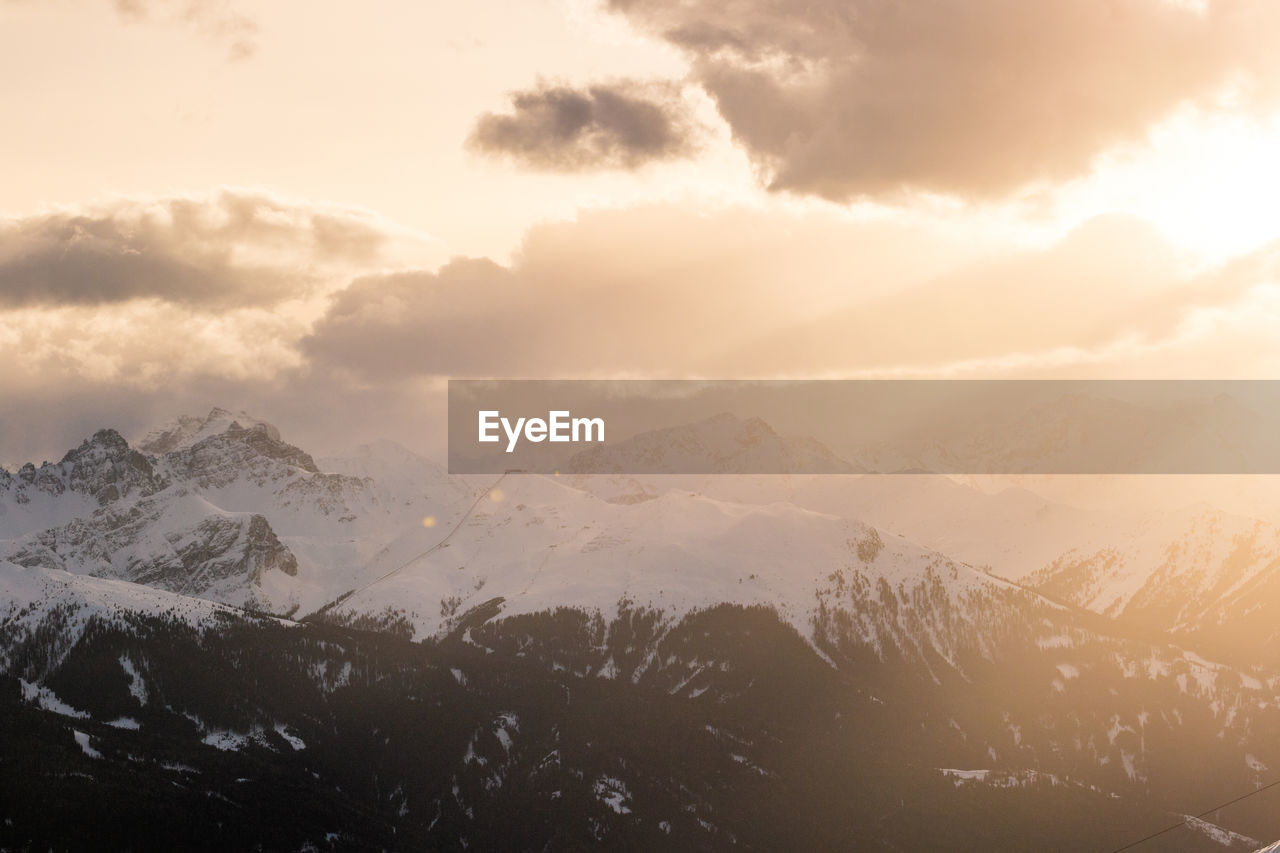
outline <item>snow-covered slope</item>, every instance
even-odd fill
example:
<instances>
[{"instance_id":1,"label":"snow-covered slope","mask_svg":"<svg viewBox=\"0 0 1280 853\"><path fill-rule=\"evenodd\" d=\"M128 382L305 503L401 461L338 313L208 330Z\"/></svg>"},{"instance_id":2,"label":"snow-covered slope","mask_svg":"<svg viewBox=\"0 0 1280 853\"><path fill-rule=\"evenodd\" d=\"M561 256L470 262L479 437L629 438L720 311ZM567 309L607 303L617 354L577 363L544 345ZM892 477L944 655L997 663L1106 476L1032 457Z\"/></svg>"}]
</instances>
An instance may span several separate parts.
<instances>
[{"instance_id":1,"label":"snow-covered slope","mask_svg":"<svg viewBox=\"0 0 1280 853\"><path fill-rule=\"evenodd\" d=\"M1054 608L1033 594L901 538L885 535L861 522L780 503L765 505L737 504L673 490L653 500L630 504L611 503L539 475L504 475L457 526L436 532L424 531L415 538L417 554L401 548L378 562L379 581L355 591L332 610L336 618L402 615L420 638L449 632L473 608L485 605L504 616L574 607L599 613L609 622L623 609L656 611L673 623L688 613L720 604L771 606L807 639L838 627L843 640L859 639L882 654L953 659L960 644L976 651L983 644L978 619L989 619L995 599L1008 599L1007 611L995 618L1027 619L1031 613Z\"/></svg>"},{"instance_id":2,"label":"snow-covered slope","mask_svg":"<svg viewBox=\"0 0 1280 853\"><path fill-rule=\"evenodd\" d=\"M752 504L785 503L822 513L857 519L1003 577L1018 580L1047 565L1072 548L1106 545L1147 516L1141 512L1085 510L1046 499L1029 490L1009 487L992 493L968 486L943 475L901 474L893 475L663 476L581 475L570 478L573 486L621 504L648 500L674 488L730 502Z\"/></svg>"},{"instance_id":3,"label":"snow-covered slope","mask_svg":"<svg viewBox=\"0 0 1280 853\"><path fill-rule=\"evenodd\" d=\"M1261 518L1231 514L1185 497L1190 505L1174 510L1142 507L1085 509L1050 501L1025 488L1007 487L992 494L940 475L720 477L600 476L575 477L574 484L614 502L649 501L671 489L685 489L722 500L758 505L774 501L862 521L994 574L1027 584L1055 600L1153 630L1206 640L1215 655L1244 649L1267 660L1280 656L1280 633L1274 629L1280 595L1280 527Z\"/></svg>"},{"instance_id":4,"label":"snow-covered slope","mask_svg":"<svg viewBox=\"0 0 1280 853\"><path fill-rule=\"evenodd\" d=\"M175 487L131 503L121 502L99 509L90 516L13 540L7 547L10 559L23 565L59 569L76 574L118 578L174 592L259 610L272 610L268 572L275 570L291 577L298 573L297 560L260 514L226 512L185 487Z\"/></svg>"},{"instance_id":5,"label":"snow-covered slope","mask_svg":"<svg viewBox=\"0 0 1280 853\"><path fill-rule=\"evenodd\" d=\"M1157 629L1202 636L1224 646L1256 650L1269 655L1280 643L1280 635L1275 629L1275 604L1280 601L1280 526L1202 507L1151 517L1106 548L1074 548L1027 580L1050 597L1114 617Z\"/></svg>"},{"instance_id":6,"label":"snow-covered slope","mask_svg":"<svg viewBox=\"0 0 1280 853\"><path fill-rule=\"evenodd\" d=\"M144 585L113 579L90 577L36 567L25 567L0 560L0 606L4 613L3 623L8 627L18 626L33 627L38 626L53 608L72 607L90 614L109 616L132 612L152 614L163 613L193 625L220 615L239 618L244 615L239 609L203 599L171 593Z\"/></svg>"},{"instance_id":7,"label":"snow-covered slope","mask_svg":"<svg viewBox=\"0 0 1280 853\"><path fill-rule=\"evenodd\" d=\"M121 620L133 615L161 616L195 626L208 624L220 619L243 619L246 615L237 609L211 601L176 594L144 585L112 579L79 576L64 571L21 566L0 559L0 671L12 672L12 654L25 643L34 643L41 666L54 667L58 658L76 643L92 620ZM20 673L30 680L35 680L39 672Z\"/></svg>"}]
</instances>

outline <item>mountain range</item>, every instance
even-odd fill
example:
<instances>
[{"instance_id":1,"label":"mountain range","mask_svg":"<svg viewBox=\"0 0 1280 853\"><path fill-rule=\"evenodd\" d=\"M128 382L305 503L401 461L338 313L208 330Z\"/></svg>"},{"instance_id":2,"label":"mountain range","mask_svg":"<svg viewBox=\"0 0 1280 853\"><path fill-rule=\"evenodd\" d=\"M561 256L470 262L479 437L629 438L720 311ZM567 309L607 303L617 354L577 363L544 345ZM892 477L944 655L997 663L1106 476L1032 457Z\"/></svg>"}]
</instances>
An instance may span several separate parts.
<instances>
[{"instance_id":1,"label":"mountain range","mask_svg":"<svg viewBox=\"0 0 1280 853\"><path fill-rule=\"evenodd\" d=\"M150 815L203 803L181 847L294 849L557 848L602 843L623 848L1016 849L1053 834L1055 849L1110 849L1269 781L1280 762L1280 675L1277 636L1280 531L1266 521L1212 509L1108 512L1056 503L1020 487L992 493L939 476L813 475L816 443L781 437L762 422L718 418L711 443L703 426L638 438L621 452L723 453L719 447L760 448L794 466L779 476L594 475L458 477L388 441L318 460L251 415L215 409L204 417L182 416L133 442L102 429L57 462L0 473L0 713L7 718L0 777L10 798L0 842L9 847L165 847L164 825L140 830ZM1188 821L1161 839L1181 850L1253 849L1280 836L1279 812L1263 793L1210 820ZM55 791L98 837L74 840L47 797Z\"/></svg>"}]
</instances>

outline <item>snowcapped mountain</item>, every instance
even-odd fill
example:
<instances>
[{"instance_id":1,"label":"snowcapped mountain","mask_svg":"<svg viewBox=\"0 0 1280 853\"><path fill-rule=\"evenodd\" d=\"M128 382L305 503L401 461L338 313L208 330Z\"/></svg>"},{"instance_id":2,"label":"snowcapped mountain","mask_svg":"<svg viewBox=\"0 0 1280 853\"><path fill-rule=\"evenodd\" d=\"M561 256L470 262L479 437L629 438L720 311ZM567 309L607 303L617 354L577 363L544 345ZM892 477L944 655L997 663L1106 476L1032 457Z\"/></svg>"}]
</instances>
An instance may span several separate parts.
<instances>
[{"instance_id":1,"label":"snowcapped mountain","mask_svg":"<svg viewBox=\"0 0 1280 853\"><path fill-rule=\"evenodd\" d=\"M184 488L166 490L123 506L113 504L96 511L88 517L12 540L7 549L10 560L25 566L38 566L80 574L115 578L257 610L270 610L271 600L261 592L271 584L266 574L274 570L289 576L297 576L298 562L261 514L225 512L199 495Z\"/></svg>"},{"instance_id":2,"label":"snowcapped mountain","mask_svg":"<svg viewBox=\"0 0 1280 853\"><path fill-rule=\"evenodd\" d=\"M39 666L19 673L31 682L57 666L57 661L78 643L91 623L120 623L138 615L149 616L160 614L193 627L217 624L219 620L240 620L249 618L239 609L200 598L173 593L143 584L73 574L69 572L38 567L26 567L0 560L0 662L8 673L15 658L31 654L33 645L39 645Z\"/></svg>"},{"instance_id":3,"label":"snowcapped mountain","mask_svg":"<svg viewBox=\"0 0 1280 853\"><path fill-rule=\"evenodd\" d=\"M205 419L185 418L151 434L145 446L167 450L144 458L115 435L100 434L68 458L69 472L82 472L86 459L103 457L97 479L68 472L78 494L122 495L90 509L83 501L50 516L61 523L26 531L0 544L0 553L15 563L138 582L175 592L274 613L305 614L341 599L327 614L331 619L403 621L419 638L446 634L470 608L500 598L495 612L510 615L539 612L567 604L614 618L622 606L650 609L673 622L696 610L723 604L772 607L805 637L813 637L819 614L848 610L830 587L873 590L861 608L885 607L884 598L945 577L948 605L961 614L966 600L1004 583L840 514L818 512L786 503L741 503L671 489L647 502L604 501L555 477L506 475L478 496L473 489L396 445L383 442L325 462L328 472L264 421L215 409ZM762 423L719 417L671 435L644 438L644 447L668 438L680 454L731 444L744 454L813 461L810 445L782 439ZM866 642L903 649L920 645L893 621L861 624ZM930 646L945 657L955 637L938 635ZM117 470L138 471L136 481L121 481ZM873 555L857 542L879 542Z\"/></svg>"},{"instance_id":4,"label":"snowcapped mountain","mask_svg":"<svg viewBox=\"0 0 1280 853\"><path fill-rule=\"evenodd\" d=\"M17 475L0 474L0 556L22 565L62 569L78 574L125 579L189 595L275 613L291 613L313 609L364 580L370 559L403 531L417 529L428 514L447 520L469 496L469 489L393 443L379 444L336 466L351 473L322 472L309 454L281 440L278 430L263 421L215 409L205 418L184 417L149 435L142 445L161 452L143 456L115 432L103 430L55 465L22 468ZM367 471L377 472L385 481L376 481Z\"/></svg>"},{"instance_id":5,"label":"snowcapped mountain","mask_svg":"<svg viewBox=\"0 0 1280 853\"><path fill-rule=\"evenodd\" d=\"M1244 518L1081 511L1015 488L991 495L938 476L875 476L509 475L477 488L389 441L318 462L260 418L215 408L205 418L183 417L147 435L145 456L112 431L102 430L56 464L0 475L0 557L22 565L125 580L265 612L302 616L324 608L327 618L400 626L419 637L442 636L471 608L496 599L495 614L533 613L569 604L614 618L622 605L653 610L672 620L718 603L771 607L807 638L835 612L878 647L921 646L895 623L868 624L868 611L885 612L887 587L896 596L938 582L952 620L928 644L945 657L967 618L966 602L992 593L1026 597L995 577L1034 576L1033 585L1056 601L1179 631L1201 630L1225 620L1265 623L1259 591L1276 580L1280 535ZM695 456L729 469L768 458L805 470L840 463L818 444L781 438L764 423L720 416L684 428L647 434L586 452L672 464ZM876 558L859 560L855 543L880 541ZM863 589L859 601L837 601L831 589Z\"/></svg>"},{"instance_id":6,"label":"snowcapped mountain","mask_svg":"<svg viewBox=\"0 0 1280 853\"><path fill-rule=\"evenodd\" d=\"M0 826L2 846L66 846L52 802L126 810L141 799L199 815L213 846L438 848L591 845L730 850L753 838L764 846L891 849L1023 849L1055 819L1081 849L1110 849L1220 794L1261 784L1280 763L1280 671L1263 659L1239 668L1219 661L1200 627L1219 619L1262 627L1273 621L1271 581L1279 538L1271 526L1213 512L1108 514L1054 503L1022 488L987 493L942 477L508 475L460 480L391 442L318 461L262 420L219 410L157 430L136 449L104 430L56 464L5 475L0 493L0 713L21 748L0 747L0 781L22 794L22 813L50 816L45 825ZM1182 850L1243 849L1280 831L1273 814L1261 808L1244 821L1202 822L1174 837ZM707 453L701 429L775 458L808 459L762 424L724 421L671 435L675 453ZM95 837L102 847L126 846L107 822ZM78 800L67 779L99 779ZM547 836L545 813L568 835ZM945 814L945 833L921 836Z\"/></svg>"},{"instance_id":7,"label":"snowcapped mountain","mask_svg":"<svg viewBox=\"0 0 1280 853\"><path fill-rule=\"evenodd\" d=\"M1138 510L1106 511L1081 508L1047 499L1028 489L1006 487L989 493L938 474L899 474L888 476L832 475L670 476L580 475L569 479L575 487L619 504L649 500L673 488L729 502L756 505L784 503L824 514L860 519L882 531L905 538L996 575L1017 580L1052 562L1069 549L1111 542L1117 534L1142 521L1149 514Z\"/></svg>"},{"instance_id":8,"label":"snowcapped mountain","mask_svg":"<svg viewBox=\"0 0 1280 853\"><path fill-rule=\"evenodd\" d=\"M279 431L273 426L242 411L235 413L216 406L204 417L182 415L167 423L151 430L136 442L137 449L144 454L159 456L188 447L205 438L224 433L234 425L246 429L261 427L274 440L280 440Z\"/></svg>"},{"instance_id":9,"label":"snowcapped mountain","mask_svg":"<svg viewBox=\"0 0 1280 853\"><path fill-rule=\"evenodd\" d=\"M772 607L804 637L813 637L818 620L838 611L850 619L862 640L876 647L918 651L919 637L911 635L904 609L899 618L874 618L919 588L930 588L951 610L948 625L930 636L931 650L946 657L967 617L969 604L1000 591L1034 601L1035 596L893 535L885 536L863 523L786 504L744 505L672 490L652 500L634 504L610 503L538 475L512 474L500 478L453 529L417 538L421 552L407 555L402 548L377 561L379 581L346 597L331 615L349 619L361 614L400 614L420 638L448 633L470 609L490 602L494 615L508 616L546 611L567 605L602 614L608 622L626 608L653 611L672 623L692 612L722 604Z\"/></svg>"},{"instance_id":10,"label":"snowcapped mountain","mask_svg":"<svg viewBox=\"0 0 1280 853\"><path fill-rule=\"evenodd\" d=\"M1199 639L1215 651L1229 649L1272 664L1280 659L1280 635L1275 628L1275 602L1280 601L1280 527L1263 521L1200 507L1148 518L1105 547L1072 549L1027 579L1029 584L1051 597L1129 623Z\"/></svg>"},{"instance_id":11,"label":"snowcapped mountain","mask_svg":"<svg viewBox=\"0 0 1280 853\"><path fill-rule=\"evenodd\" d=\"M22 466L14 475L0 468L0 539L86 515L94 509L115 501L153 492L159 485L149 459L136 451L114 430L104 429L69 452L57 464L47 463L38 468L29 463Z\"/></svg>"},{"instance_id":12,"label":"snowcapped mountain","mask_svg":"<svg viewBox=\"0 0 1280 853\"><path fill-rule=\"evenodd\" d=\"M453 477L433 462L418 455L392 441L382 440L360 446L348 455L323 458L316 462L323 470L367 481L370 487L378 490L380 500L388 505L409 500L421 492L438 493L459 500L474 498L473 490L461 480Z\"/></svg>"},{"instance_id":13,"label":"snowcapped mountain","mask_svg":"<svg viewBox=\"0 0 1280 853\"><path fill-rule=\"evenodd\" d=\"M847 476L599 476L572 477L573 485L617 504L652 500L670 490L684 490L717 500L757 506L778 503L844 518L854 518L987 573L1025 584L1054 600L1113 618L1121 625L1176 637L1179 642L1203 643L1215 656L1227 653L1241 661L1280 660L1280 635L1273 628L1280 599L1280 528L1263 518L1224 512L1199 501L1200 491L1183 492L1190 504L1174 510L1145 508L1139 503L1121 508L1087 509L1049 500L1026 488L1008 487L990 493L939 475ZM1116 490L1132 487L1122 479Z\"/></svg>"}]
</instances>

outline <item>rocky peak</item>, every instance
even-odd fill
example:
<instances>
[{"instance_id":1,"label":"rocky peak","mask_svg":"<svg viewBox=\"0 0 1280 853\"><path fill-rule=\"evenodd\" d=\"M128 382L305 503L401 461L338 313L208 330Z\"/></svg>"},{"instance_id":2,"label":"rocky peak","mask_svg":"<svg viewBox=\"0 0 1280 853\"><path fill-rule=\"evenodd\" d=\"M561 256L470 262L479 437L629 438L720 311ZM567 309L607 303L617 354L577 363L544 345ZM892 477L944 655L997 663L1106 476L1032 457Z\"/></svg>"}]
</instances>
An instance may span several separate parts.
<instances>
[{"instance_id":1,"label":"rocky peak","mask_svg":"<svg viewBox=\"0 0 1280 853\"><path fill-rule=\"evenodd\" d=\"M111 429L102 429L69 452L56 464L46 462L38 467L31 463L24 464L13 477L4 472L0 477L0 488L12 492L13 499L19 504L28 504L40 493L56 496L68 491L91 496L98 505L104 505L125 496L152 493L158 488L158 481L148 460L130 446L119 433Z\"/></svg>"},{"instance_id":2,"label":"rocky peak","mask_svg":"<svg viewBox=\"0 0 1280 853\"><path fill-rule=\"evenodd\" d=\"M255 421L248 429L233 419L224 429L164 455L158 463L162 471L176 482L192 482L204 487L220 487L242 478L261 484L286 478L300 471L306 474L318 474L319 470L311 456L304 451L279 439L277 430L267 424Z\"/></svg>"},{"instance_id":3,"label":"rocky peak","mask_svg":"<svg viewBox=\"0 0 1280 853\"><path fill-rule=\"evenodd\" d=\"M229 439L241 442L261 455L304 470L310 473L319 473L319 470L310 454L280 439L279 432L268 424L257 422L246 428L233 421L224 434Z\"/></svg>"},{"instance_id":4,"label":"rocky peak","mask_svg":"<svg viewBox=\"0 0 1280 853\"><path fill-rule=\"evenodd\" d=\"M77 461L92 457L97 458L116 456L131 451L128 442L114 429L107 428L98 430L91 438L84 440L78 448L68 451L61 460L63 464Z\"/></svg>"},{"instance_id":5,"label":"rocky peak","mask_svg":"<svg viewBox=\"0 0 1280 853\"><path fill-rule=\"evenodd\" d=\"M58 466L43 466L36 475L49 469L59 469L66 486L72 490L90 494L102 505L134 493L146 494L156 489L154 470L145 456L130 447L127 441L114 429L102 429L64 456Z\"/></svg>"},{"instance_id":6,"label":"rocky peak","mask_svg":"<svg viewBox=\"0 0 1280 853\"><path fill-rule=\"evenodd\" d=\"M235 412L219 407L213 407L205 417L182 415L166 424L151 431L137 443L138 449L154 456L160 456L189 447L209 437L221 434L233 428L240 430L258 427L263 428L272 439L280 440L280 432L272 425L254 417L243 411Z\"/></svg>"}]
</instances>

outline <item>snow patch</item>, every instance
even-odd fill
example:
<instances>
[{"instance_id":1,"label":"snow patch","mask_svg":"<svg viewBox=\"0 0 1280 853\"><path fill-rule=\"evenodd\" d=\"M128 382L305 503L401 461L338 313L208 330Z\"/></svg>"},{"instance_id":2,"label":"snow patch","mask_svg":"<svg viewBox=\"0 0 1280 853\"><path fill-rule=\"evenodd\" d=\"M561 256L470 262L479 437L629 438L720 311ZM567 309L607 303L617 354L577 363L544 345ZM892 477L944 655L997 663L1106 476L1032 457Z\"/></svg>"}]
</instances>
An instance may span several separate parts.
<instances>
[{"instance_id":1,"label":"snow patch","mask_svg":"<svg viewBox=\"0 0 1280 853\"><path fill-rule=\"evenodd\" d=\"M61 700L50 690L44 686L20 680L23 697L26 702L36 705L44 710L61 715L81 719L89 719L89 714L73 708Z\"/></svg>"},{"instance_id":2,"label":"snow patch","mask_svg":"<svg viewBox=\"0 0 1280 853\"><path fill-rule=\"evenodd\" d=\"M1185 815L1186 826L1191 829L1200 833L1216 843L1224 847L1234 847L1238 845L1246 845L1255 846L1260 843L1258 840L1226 829L1195 816ZM1272 850L1274 847L1266 847L1266 851ZM1266 853L1261 850L1256 853Z\"/></svg>"},{"instance_id":3,"label":"snow patch","mask_svg":"<svg viewBox=\"0 0 1280 853\"><path fill-rule=\"evenodd\" d=\"M617 814L627 814L632 811L626 804L630 801L631 796L625 784L619 779L606 775L602 775L595 780L593 787L594 792L598 800L611 808Z\"/></svg>"},{"instance_id":4,"label":"snow patch","mask_svg":"<svg viewBox=\"0 0 1280 853\"><path fill-rule=\"evenodd\" d=\"M293 750L298 751L306 749L306 744L302 739L288 732L284 723L277 723L273 729L291 746Z\"/></svg>"},{"instance_id":5,"label":"snow patch","mask_svg":"<svg viewBox=\"0 0 1280 853\"><path fill-rule=\"evenodd\" d=\"M247 747L252 740L250 735L224 730L216 730L210 732L203 737L202 742L223 751L237 751Z\"/></svg>"},{"instance_id":6,"label":"snow patch","mask_svg":"<svg viewBox=\"0 0 1280 853\"><path fill-rule=\"evenodd\" d=\"M140 705L145 706L148 700L148 691L145 683L137 668L128 656L122 654L119 659L120 666L130 680L129 689L130 694L137 700Z\"/></svg>"},{"instance_id":7,"label":"snow patch","mask_svg":"<svg viewBox=\"0 0 1280 853\"><path fill-rule=\"evenodd\" d=\"M86 756L96 759L102 759L103 755L97 750L91 746L89 734L77 730L73 730L74 739Z\"/></svg>"}]
</instances>

